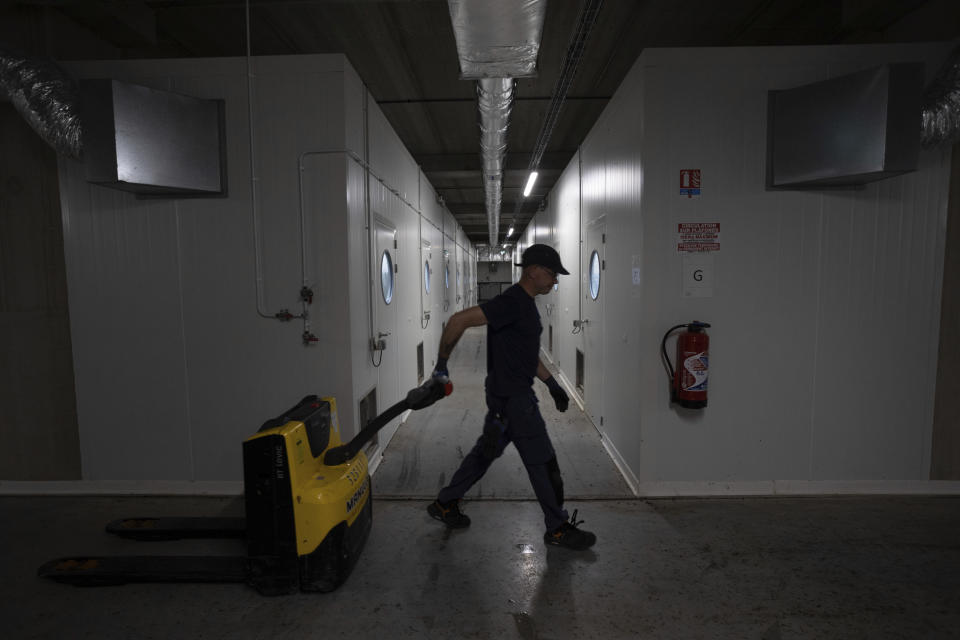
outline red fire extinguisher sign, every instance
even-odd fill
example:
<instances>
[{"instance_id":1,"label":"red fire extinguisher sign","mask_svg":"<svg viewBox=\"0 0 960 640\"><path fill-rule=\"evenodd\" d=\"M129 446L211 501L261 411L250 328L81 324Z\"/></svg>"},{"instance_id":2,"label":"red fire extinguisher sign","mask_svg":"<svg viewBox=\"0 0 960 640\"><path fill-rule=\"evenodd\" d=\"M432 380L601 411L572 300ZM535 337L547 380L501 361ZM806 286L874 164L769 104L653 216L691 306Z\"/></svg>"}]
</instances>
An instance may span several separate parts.
<instances>
[{"instance_id":1,"label":"red fire extinguisher sign","mask_svg":"<svg viewBox=\"0 0 960 640\"><path fill-rule=\"evenodd\" d=\"M685 169L680 171L680 195L690 198L696 197L699 198L701 191L701 169Z\"/></svg>"}]
</instances>

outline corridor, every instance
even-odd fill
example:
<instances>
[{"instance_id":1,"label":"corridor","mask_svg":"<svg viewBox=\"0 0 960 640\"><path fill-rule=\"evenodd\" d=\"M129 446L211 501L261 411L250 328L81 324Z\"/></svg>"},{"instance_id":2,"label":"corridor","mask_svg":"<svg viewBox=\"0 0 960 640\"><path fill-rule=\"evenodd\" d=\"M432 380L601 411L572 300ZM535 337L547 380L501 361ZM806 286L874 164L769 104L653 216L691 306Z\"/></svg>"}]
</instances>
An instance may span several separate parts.
<instances>
[{"instance_id":1,"label":"corridor","mask_svg":"<svg viewBox=\"0 0 960 640\"><path fill-rule=\"evenodd\" d=\"M486 409L483 389L486 366L485 327L476 327L467 330L456 347L448 364L454 388L452 395L424 410L413 412L393 437L374 476L374 495L379 498L433 498L452 475L481 432ZM537 380L534 385L563 476L565 495L571 499L632 498L628 486L604 448L599 433L573 400L565 413L558 412L545 386ZM526 473L515 447L509 446L481 480L467 495L467 500L490 499L523 499L534 497ZM436 351L436 345L425 346L429 352Z\"/></svg>"}]
</instances>

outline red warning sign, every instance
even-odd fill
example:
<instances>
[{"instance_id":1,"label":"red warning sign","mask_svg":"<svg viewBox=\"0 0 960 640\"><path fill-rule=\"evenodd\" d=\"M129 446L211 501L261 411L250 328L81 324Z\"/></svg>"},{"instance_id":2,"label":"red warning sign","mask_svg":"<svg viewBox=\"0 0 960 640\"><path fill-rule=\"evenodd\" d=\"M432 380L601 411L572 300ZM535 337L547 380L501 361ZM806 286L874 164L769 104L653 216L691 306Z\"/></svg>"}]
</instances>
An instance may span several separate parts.
<instances>
[{"instance_id":1,"label":"red warning sign","mask_svg":"<svg viewBox=\"0 0 960 640\"><path fill-rule=\"evenodd\" d=\"M678 223L678 252L699 252L720 251L719 239L720 228L718 223L708 223L699 222L695 223Z\"/></svg>"}]
</instances>

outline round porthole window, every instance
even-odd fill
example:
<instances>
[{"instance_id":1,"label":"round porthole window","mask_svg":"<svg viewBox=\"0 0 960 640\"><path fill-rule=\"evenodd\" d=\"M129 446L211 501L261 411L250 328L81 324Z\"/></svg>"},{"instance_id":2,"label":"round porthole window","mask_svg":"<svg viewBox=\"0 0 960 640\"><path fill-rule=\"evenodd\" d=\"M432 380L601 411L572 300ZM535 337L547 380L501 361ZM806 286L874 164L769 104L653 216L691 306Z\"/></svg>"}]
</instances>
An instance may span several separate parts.
<instances>
[{"instance_id":1,"label":"round porthole window","mask_svg":"<svg viewBox=\"0 0 960 640\"><path fill-rule=\"evenodd\" d=\"M590 295L593 300L597 299L599 295L601 266L598 252L595 250L591 255L589 269L589 287Z\"/></svg>"},{"instance_id":2,"label":"round porthole window","mask_svg":"<svg viewBox=\"0 0 960 640\"><path fill-rule=\"evenodd\" d=\"M392 300L394 291L394 272L392 260L388 251L384 251L381 260L381 285L383 298L386 304L390 304Z\"/></svg>"},{"instance_id":3,"label":"round porthole window","mask_svg":"<svg viewBox=\"0 0 960 640\"><path fill-rule=\"evenodd\" d=\"M430 292L430 267L429 262L425 262L424 267L424 282L425 292L429 294Z\"/></svg>"}]
</instances>

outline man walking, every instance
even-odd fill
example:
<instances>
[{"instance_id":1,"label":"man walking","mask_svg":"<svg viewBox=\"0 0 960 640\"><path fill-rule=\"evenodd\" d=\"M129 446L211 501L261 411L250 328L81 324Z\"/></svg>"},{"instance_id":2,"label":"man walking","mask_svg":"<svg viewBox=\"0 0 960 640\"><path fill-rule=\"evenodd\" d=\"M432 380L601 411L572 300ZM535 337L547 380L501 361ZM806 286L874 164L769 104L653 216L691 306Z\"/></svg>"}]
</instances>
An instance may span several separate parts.
<instances>
[{"instance_id":1,"label":"man walking","mask_svg":"<svg viewBox=\"0 0 960 640\"><path fill-rule=\"evenodd\" d=\"M544 537L545 543L580 550L595 544L596 536L592 533L579 529L575 510L572 519L563 507L563 484L555 453L540 412L533 386L534 375L546 384L560 412L568 409L569 397L539 358L539 347L542 328L534 297L549 293L560 274L569 275L555 249L543 244L533 244L522 253L522 275L519 282L489 301L453 314L442 334L434 376L447 376L447 361L453 349L468 327L487 325L487 376L485 382L487 411L483 432L450 481L427 508L429 514L452 528L469 527L470 519L459 509L459 501L512 441L516 446L544 515L546 530Z\"/></svg>"}]
</instances>

